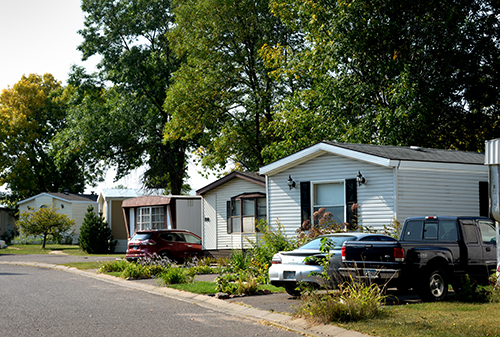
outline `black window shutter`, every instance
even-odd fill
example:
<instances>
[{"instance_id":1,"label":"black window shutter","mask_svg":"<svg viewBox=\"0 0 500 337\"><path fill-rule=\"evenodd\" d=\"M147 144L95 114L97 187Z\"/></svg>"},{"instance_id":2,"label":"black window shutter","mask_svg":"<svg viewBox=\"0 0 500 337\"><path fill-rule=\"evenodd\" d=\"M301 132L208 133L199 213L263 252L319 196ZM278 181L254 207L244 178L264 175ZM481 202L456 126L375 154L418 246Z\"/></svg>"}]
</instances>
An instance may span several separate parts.
<instances>
[{"instance_id":1,"label":"black window shutter","mask_svg":"<svg viewBox=\"0 0 500 337\"><path fill-rule=\"evenodd\" d=\"M352 206L357 203L357 190L356 179L347 179L345 182L346 205L346 222L350 224L357 223L357 213L355 209L353 212Z\"/></svg>"},{"instance_id":2,"label":"black window shutter","mask_svg":"<svg viewBox=\"0 0 500 337\"><path fill-rule=\"evenodd\" d=\"M300 182L301 210L301 224L306 220L311 220L311 209L310 186L310 182Z\"/></svg>"},{"instance_id":3,"label":"black window shutter","mask_svg":"<svg viewBox=\"0 0 500 337\"><path fill-rule=\"evenodd\" d=\"M230 234L232 233L232 229L231 212L231 201L227 201L227 233Z\"/></svg>"},{"instance_id":4,"label":"black window shutter","mask_svg":"<svg viewBox=\"0 0 500 337\"><path fill-rule=\"evenodd\" d=\"M487 181L480 181L479 184L479 214L480 216L489 217L489 185Z\"/></svg>"}]
</instances>

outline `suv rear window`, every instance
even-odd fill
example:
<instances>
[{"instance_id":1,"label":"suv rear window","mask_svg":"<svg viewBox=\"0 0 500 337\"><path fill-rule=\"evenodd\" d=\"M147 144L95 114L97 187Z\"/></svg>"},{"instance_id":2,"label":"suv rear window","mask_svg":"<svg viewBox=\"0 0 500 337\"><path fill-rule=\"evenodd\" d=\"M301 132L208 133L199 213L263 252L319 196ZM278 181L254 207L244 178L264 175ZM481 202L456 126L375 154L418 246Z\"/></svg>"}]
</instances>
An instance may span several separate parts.
<instances>
[{"instance_id":1,"label":"suv rear window","mask_svg":"<svg viewBox=\"0 0 500 337\"><path fill-rule=\"evenodd\" d=\"M148 240L151 236L153 234L149 233L137 233L132 237L131 241L141 241Z\"/></svg>"}]
</instances>

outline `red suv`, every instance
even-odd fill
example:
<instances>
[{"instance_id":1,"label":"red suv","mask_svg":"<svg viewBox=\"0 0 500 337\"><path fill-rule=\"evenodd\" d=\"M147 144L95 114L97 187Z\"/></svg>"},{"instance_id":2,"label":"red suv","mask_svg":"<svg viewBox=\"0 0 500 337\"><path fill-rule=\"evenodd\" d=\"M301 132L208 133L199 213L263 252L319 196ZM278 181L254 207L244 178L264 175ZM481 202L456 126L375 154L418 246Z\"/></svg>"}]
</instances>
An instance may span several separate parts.
<instances>
[{"instance_id":1,"label":"red suv","mask_svg":"<svg viewBox=\"0 0 500 337\"><path fill-rule=\"evenodd\" d=\"M146 231L139 231L129 240L126 255L127 260L134 260L140 257L145 257L155 253L160 256L168 257L170 259L182 262L185 257L202 255L202 251L201 238L195 234L186 230L148 230Z\"/></svg>"}]
</instances>

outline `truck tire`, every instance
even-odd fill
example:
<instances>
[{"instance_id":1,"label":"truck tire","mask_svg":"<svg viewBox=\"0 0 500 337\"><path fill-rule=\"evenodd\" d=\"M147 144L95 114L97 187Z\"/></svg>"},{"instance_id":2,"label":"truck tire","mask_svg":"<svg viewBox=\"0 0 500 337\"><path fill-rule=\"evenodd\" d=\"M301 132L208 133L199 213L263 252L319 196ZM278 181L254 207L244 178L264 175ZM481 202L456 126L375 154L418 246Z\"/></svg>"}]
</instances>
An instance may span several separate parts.
<instances>
[{"instance_id":1,"label":"truck tire","mask_svg":"<svg viewBox=\"0 0 500 337\"><path fill-rule=\"evenodd\" d=\"M446 275L441 268L430 268L425 272L423 277L419 286L419 295L423 301L441 301L445 299L448 293L448 283Z\"/></svg>"}]
</instances>

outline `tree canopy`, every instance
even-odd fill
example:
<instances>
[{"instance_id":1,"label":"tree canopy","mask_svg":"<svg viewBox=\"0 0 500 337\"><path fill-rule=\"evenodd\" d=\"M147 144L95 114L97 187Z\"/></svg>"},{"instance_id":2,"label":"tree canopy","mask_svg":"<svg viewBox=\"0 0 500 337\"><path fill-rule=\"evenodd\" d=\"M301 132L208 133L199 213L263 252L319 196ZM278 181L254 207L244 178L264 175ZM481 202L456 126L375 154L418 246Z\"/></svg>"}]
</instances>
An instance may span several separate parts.
<instances>
[{"instance_id":1,"label":"tree canopy","mask_svg":"<svg viewBox=\"0 0 500 337\"><path fill-rule=\"evenodd\" d=\"M182 140L163 142L163 127L170 121L170 116L163 108L166 92L171 83L171 74L178 66L178 61L171 51L166 36L173 24L173 17L170 11L170 1L166 0L82 0L82 9L85 14L84 28L79 32L84 39L79 48L85 59L96 54L101 57L97 74L87 75L82 69L74 68L69 83L77 88L68 122L68 129L57 138L61 148L66 150L60 155L62 159L73 151L77 151L85 158L90 172L103 164L117 166L117 180L134 169L143 165L147 168L143 178L144 185L148 188L163 188L174 194L180 194L185 188L182 181L186 176L186 143Z\"/></svg>"},{"instance_id":2,"label":"tree canopy","mask_svg":"<svg viewBox=\"0 0 500 337\"><path fill-rule=\"evenodd\" d=\"M500 50L497 37L500 26L498 4L493 1L408 1L323 1L271 0L272 11L291 27L303 33L306 40L305 48L288 61L281 71L308 78L312 86L283 101L278 108L273 130L282 140L265 150L271 161L296 150L296 144L308 145L324 139L342 141L406 146L415 145L438 148L483 151L485 140L497 137L499 129L499 74ZM280 59L280 54L269 54L269 59Z\"/></svg>"},{"instance_id":3,"label":"tree canopy","mask_svg":"<svg viewBox=\"0 0 500 337\"><path fill-rule=\"evenodd\" d=\"M299 39L268 10L269 0L248 1L244 0L174 0L175 28L168 36L175 51L184 61L179 70L174 73L175 82L167 92L165 110L172 114L172 119L166 126L166 141L181 139L192 142L193 147L201 157L204 165L213 168L224 168L229 160L245 170L256 170L265 163L261 151L274 141L274 135L268 131L268 124L273 121L273 107L298 84L292 82L282 83L270 74L277 66L265 62L260 55L261 49L267 44L288 46L292 48L297 46Z\"/></svg>"},{"instance_id":4,"label":"tree canopy","mask_svg":"<svg viewBox=\"0 0 500 337\"><path fill-rule=\"evenodd\" d=\"M73 155L68 155L60 166L55 166L53 148L51 142L56 133L64 129L68 98L60 82L56 81L52 75L48 74L42 75L31 74L22 77L20 81L8 88L3 90L0 96L0 157L0 185L6 184L17 199L27 198L42 192L53 192L68 189L76 193L84 191L85 181L79 158Z\"/></svg>"}]
</instances>

